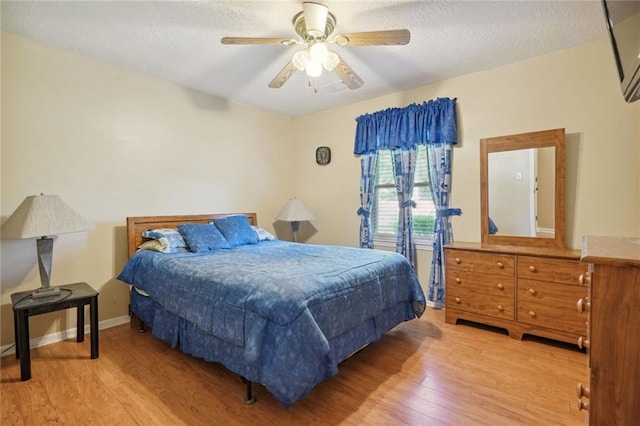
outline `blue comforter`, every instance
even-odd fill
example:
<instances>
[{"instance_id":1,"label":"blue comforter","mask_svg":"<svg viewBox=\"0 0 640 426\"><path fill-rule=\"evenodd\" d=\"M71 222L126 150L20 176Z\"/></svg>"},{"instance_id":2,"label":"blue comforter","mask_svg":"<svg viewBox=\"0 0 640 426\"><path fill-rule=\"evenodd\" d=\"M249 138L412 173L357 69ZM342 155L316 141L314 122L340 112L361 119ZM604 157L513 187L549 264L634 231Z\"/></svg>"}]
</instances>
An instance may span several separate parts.
<instances>
[{"instance_id":1,"label":"blue comforter","mask_svg":"<svg viewBox=\"0 0 640 426\"><path fill-rule=\"evenodd\" d=\"M247 369L254 373L250 380L261 382L283 405L288 406L305 395L323 379L337 373L337 364L348 355L336 356L329 343L348 334L365 321L371 321L375 330L365 343L375 340L397 323L421 315L425 307L424 295L413 269L404 257L396 253L356 248L291 243L280 241L266 241L203 254L187 253L168 254L151 251L141 251L132 256L117 278L145 292L166 310L184 319L205 333L215 336L240 350Z\"/></svg>"}]
</instances>

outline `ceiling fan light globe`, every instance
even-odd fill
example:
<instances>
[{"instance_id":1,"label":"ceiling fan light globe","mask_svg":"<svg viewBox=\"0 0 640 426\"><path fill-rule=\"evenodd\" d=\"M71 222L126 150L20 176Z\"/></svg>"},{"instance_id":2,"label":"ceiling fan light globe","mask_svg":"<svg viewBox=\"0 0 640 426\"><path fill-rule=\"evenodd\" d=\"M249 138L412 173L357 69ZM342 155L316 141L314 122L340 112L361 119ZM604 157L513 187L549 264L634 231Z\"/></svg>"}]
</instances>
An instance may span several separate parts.
<instances>
[{"instance_id":1,"label":"ceiling fan light globe","mask_svg":"<svg viewBox=\"0 0 640 426\"><path fill-rule=\"evenodd\" d=\"M322 64L324 68L328 71L333 71L338 64L340 60L338 56L338 55L333 52L328 52L327 56L323 62Z\"/></svg>"},{"instance_id":2,"label":"ceiling fan light globe","mask_svg":"<svg viewBox=\"0 0 640 426\"><path fill-rule=\"evenodd\" d=\"M309 54L312 60L322 63L326 59L329 52L327 48L323 43L319 42L312 45L309 49Z\"/></svg>"},{"instance_id":3,"label":"ceiling fan light globe","mask_svg":"<svg viewBox=\"0 0 640 426\"><path fill-rule=\"evenodd\" d=\"M321 63L314 60L310 60L306 65L306 74L310 77L319 77L322 73L322 65Z\"/></svg>"},{"instance_id":4,"label":"ceiling fan light globe","mask_svg":"<svg viewBox=\"0 0 640 426\"><path fill-rule=\"evenodd\" d=\"M295 53L292 58L292 62L295 67L300 71L304 71L306 67L306 65L310 58L306 50L302 50Z\"/></svg>"}]
</instances>

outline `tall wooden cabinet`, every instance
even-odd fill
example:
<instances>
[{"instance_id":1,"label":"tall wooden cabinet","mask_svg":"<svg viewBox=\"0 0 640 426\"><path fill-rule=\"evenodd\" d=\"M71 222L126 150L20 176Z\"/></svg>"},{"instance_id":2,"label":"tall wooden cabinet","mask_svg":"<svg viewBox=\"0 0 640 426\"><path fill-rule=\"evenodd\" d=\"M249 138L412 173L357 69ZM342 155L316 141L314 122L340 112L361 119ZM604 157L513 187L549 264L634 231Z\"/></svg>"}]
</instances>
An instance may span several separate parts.
<instances>
[{"instance_id":1,"label":"tall wooden cabinet","mask_svg":"<svg viewBox=\"0 0 640 426\"><path fill-rule=\"evenodd\" d=\"M589 356L590 376L588 388L579 382L577 388L579 408L588 410L589 425L640 425L640 404L637 399L640 392L640 238L593 237L587 236L583 238L582 261L589 264L590 277L589 282L589 299L584 305L589 311L588 334L584 340L589 347Z\"/></svg>"},{"instance_id":2,"label":"tall wooden cabinet","mask_svg":"<svg viewBox=\"0 0 640 426\"><path fill-rule=\"evenodd\" d=\"M586 264L580 262L580 250L518 246L495 246L472 243L456 243L445 246L446 305L445 318L446 323L455 324L459 318L506 329L511 337L521 339L524 333L577 344L579 338L586 335L587 314L577 310L577 302L587 296L586 284L579 278L587 272Z\"/></svg>"}]
</instances>

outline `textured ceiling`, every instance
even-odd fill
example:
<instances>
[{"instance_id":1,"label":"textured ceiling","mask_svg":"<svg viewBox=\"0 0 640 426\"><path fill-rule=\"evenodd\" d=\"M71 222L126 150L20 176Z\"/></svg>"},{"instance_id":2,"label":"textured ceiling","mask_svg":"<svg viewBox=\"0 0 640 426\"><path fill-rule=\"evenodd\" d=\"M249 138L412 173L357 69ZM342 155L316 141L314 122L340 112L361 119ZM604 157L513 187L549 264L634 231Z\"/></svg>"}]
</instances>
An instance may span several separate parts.
<instances>
[{"instance_id":1,"label":"textured ceiling","mask_svg":"<svg viewBox=\"0 0 640 426\"><path fill-rule=\"evenodd\" d=\"M606 37L604 20L599 0L577 1L351 1L330 0L322 1L337 18L336 33L407 28L411 33L411 41L407 46L332 47L364 81L363 88L348 90L333 73L324 72L317 82L318 94L309 88L306 76L297 71L281 89L270 89L267 85L289 60L299 46L232 46L219 44L222 36L277 37L297 37L291 23L292 17L302 9L301 1L291 0L269 1L238 1L234 0L169 2L77 1L6 1L1 2L2 30L86 55L238 103L293 117L432 83L549 53Z\"/></svg>"}]
</instances>

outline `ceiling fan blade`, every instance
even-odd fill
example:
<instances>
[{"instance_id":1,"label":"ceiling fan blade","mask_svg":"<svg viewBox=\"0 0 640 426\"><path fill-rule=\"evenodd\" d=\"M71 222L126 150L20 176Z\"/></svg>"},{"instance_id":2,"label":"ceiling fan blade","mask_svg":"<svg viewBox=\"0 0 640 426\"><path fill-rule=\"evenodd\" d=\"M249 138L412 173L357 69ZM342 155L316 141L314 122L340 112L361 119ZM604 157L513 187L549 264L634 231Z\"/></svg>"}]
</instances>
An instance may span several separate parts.
<instances>
[{"instance_id":1,"label":"ceiling fan blade","mask_svg":"<svg viewBox=\"0 0 640 426\"><path fill-rule=\"evenodd\" d=\"M364 46L387 45L405 45L409 43L410 39L410 32L404 28L399 30L391 30L379 31L363 32L349 33L338 35L335 41L339 46Z\"/></svg>"},{"instance_id":2,"label":"ceiling fan blade","mask_svg":"<svg viewBox=\"0 0 640 426\"><path fill-rule=\"evenodd\" d=\"M273 44L290 45L298 43L296 40L287 38L265 38L243 37L224 37L220 40L222 44L233 45L269 45Z\"/></svg>"},{"instance_id":3,"label":"ceiling fan blade","mask_svg":"<svg viewBox=\"0 0 640 426\"><path fill-rule=\"evenodd\" d=\"M271 88L279 88L283 86L288 80L297 70L291 61L276 75L276 77L267 85Z\"/></svg>"},{"instance_id":4,"label":"ceiling fan blade","mask_svg":"<svg viewBox=\"0 0 640 426\"><path fill-rule=\"evenodd\" d=\"M356 89L362 86L364 82L351 68L341 57L340 61L333 71L336 73L347 87L352 90Z\"/></svg>"}]
</instances>

